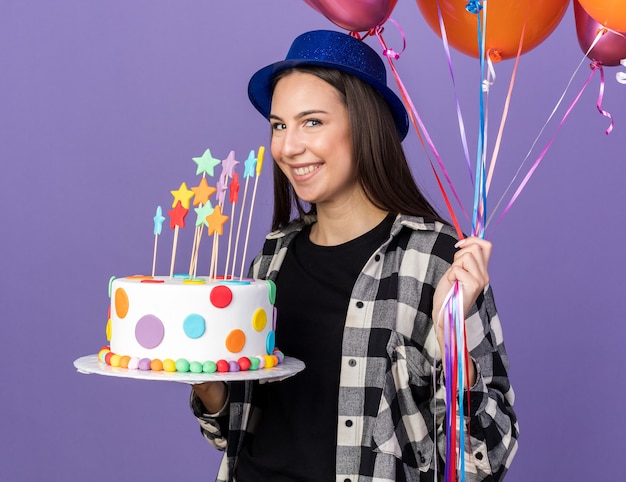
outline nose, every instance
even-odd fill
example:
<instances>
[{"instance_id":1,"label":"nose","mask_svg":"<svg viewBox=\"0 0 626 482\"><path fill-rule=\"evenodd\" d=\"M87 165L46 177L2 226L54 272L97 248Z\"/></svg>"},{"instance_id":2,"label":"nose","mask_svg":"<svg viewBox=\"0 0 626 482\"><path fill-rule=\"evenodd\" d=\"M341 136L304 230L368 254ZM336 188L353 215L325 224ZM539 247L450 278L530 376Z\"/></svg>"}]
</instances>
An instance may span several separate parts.
<instances>
[{"instance_id":1,"label":"nose","mask_svg":"<svg viewBox=\"0 0 626 482\"><path fill-rule=\"evenodd\" d=\"M305 144L300 133L297 128L293 127L291 128L287 127L279 134L272 136L272 150L275 159L285 158L289 159L294 158L301 154L305 151ZM277 158L276 154L279 154Z\"/></svg>"}]
</instances>

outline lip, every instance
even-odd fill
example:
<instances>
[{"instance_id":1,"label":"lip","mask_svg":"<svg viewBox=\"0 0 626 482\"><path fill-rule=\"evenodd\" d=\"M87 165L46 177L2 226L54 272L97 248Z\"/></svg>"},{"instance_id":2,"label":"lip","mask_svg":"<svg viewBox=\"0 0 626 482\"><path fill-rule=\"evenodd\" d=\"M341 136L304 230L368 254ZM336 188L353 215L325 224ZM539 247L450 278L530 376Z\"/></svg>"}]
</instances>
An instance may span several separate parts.
<instances>
[{"instance_id":1,"label":"lip","mask_svg":"<svg viewBox=\"0 0 626 482\"><path fill-rule=\"evenodd\" d=\"M300 165L290 166L290 170L294 179L299 182L302 182L307 180L314 176L318 172L322 165L322 163L313 163L311 164L304 164Z\"/></svg>"}]
</instances>

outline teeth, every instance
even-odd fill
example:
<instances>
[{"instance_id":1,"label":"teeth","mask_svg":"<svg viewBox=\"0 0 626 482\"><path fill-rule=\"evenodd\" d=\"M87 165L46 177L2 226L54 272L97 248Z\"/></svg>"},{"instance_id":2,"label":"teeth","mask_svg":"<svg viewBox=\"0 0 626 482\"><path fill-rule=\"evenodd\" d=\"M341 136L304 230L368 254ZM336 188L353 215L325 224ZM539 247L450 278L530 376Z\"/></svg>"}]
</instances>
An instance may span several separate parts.
<instances>
[{"instance_id":1,"label":"teeth","mask_svg":"<svg viewBox=\"0 0 626 482\"><path fill-rule=\"evenodd\" d=\"M294 168L294 171L296 175L304 175L309 173L312 172L318 168L318 166L312 165L310 166L302 167L298 168Z\"/></svg>"}]
</instances>

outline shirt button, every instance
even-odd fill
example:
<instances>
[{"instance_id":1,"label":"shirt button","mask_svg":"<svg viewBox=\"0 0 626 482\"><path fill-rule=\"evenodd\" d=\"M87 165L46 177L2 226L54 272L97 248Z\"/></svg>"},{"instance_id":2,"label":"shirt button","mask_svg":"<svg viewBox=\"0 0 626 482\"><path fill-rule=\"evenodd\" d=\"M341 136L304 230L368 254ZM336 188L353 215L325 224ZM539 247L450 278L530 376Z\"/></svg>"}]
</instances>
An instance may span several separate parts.
<instances>
[{"instance_id":1,"label":"shirt button","mask_svg":"<svg viewBox=\"0 0 626 482\"><path fill-rule=\"evenodd\" d=\"M478 460L482 460L483 458L483 454L481 452L477 452L475 455L475 458Z\"/></svg>"},{"instance_id":2,"label":"shirt button","mask_svg":"<svg viewBox=\"0 0 626 482\"><path fill-rule=\"evenodd\" d=\"M357 363L355 359L350 359L348 363L350 367L352 367L356 366Z\"/></svg>"},{"instance_id":3,"label":"shirt button","mask_svg":"<svg viewBox=\"0 0 626 482\"><path fill-rule=\"evenodd\" d=\"M375 261L378 261L376 262L380 261L381 256L378 254L376 254L375 257Z\"/></svg>"},{"instance_id":4,"label":"shirt button","mask_svg":"<svg viewBox=\"0 0 626 482\"><path fill-rule=\"evenodd\" d=\"M351 420L347 420L346 419L345 424L347 427L352 427L353 423Z\"/></svg>"},{"instance_id":5,"label":"shirt button","mask_svg":"<svg viewBox=\"0 0 626 482\"><path fill-rule=\"evenodd\" d=\"M351 479L350 478L346 478L345 480L344 478L344 482L351 482Z\"/></svg>"},{"instance_id":6,"label":"shirt button","mask_svg":"<svg viewBox=\"0 0 626 482\"><path fill-rule=\"evenodd\" d=\"M420 463L424 464L426 460L421 451L418 451L417 454L419 458Z\"/></svg>"},{"instance_id":7,"label":"shirt button","mask_svg":"<svg viewBox=\"0 0 626 482\"><path fill-rule=\"evenodd\" d=\"M361 301L358 301L356 304L357 308L362 308L364 305L365 304Z\"/></svg>"}]
</instances>

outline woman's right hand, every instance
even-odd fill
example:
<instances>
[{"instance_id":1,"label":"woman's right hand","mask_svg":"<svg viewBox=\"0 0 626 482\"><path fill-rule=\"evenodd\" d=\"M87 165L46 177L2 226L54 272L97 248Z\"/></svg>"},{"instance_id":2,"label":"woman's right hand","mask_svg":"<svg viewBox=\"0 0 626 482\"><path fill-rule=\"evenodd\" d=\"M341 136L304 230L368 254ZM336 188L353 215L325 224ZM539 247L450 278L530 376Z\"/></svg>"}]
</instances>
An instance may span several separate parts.
<instances>
[{"instance_id":1,"label":"woman's right hand","mask_svg":"<svg viewBox=\"0 0 626 482\"><path fill-rule=\"evenodd\" d=\"M219 412L224 406L226 402L228 390L227 385L223 382L220 381L216 382L206 382L198 384L194 384L192 387L195 394L202 401L207 413L212 414Z\"/></svg>"}]
</instances>

